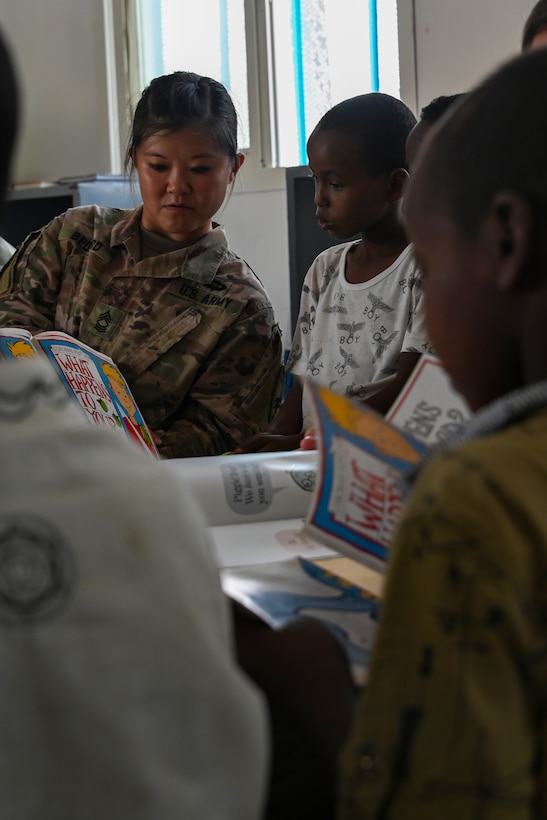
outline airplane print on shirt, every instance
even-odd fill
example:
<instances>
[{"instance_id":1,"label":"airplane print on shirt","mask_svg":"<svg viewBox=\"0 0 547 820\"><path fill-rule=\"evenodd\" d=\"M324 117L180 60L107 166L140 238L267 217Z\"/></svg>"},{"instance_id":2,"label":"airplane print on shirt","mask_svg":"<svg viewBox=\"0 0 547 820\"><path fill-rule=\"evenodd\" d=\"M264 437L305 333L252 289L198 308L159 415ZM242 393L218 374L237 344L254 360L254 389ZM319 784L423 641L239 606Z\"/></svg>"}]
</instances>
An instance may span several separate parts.
<instances>
[{"instance_id":1,"label":"airplane print on shirt","mask_svg":"<svg viewBox=\"0 0 547 820\"><path fill-rule=\"evenodd\" d=\"M358 360L354 358L351 354L346 352L341 346L339 350L343 361L339 362L335 367L335 369L339 376L342 376L346 374L348 367L354 369L354 370L359 368L360 364Z\"/></svg>"},{"instance_id":2,"label":"airplane print on shirt","mask_svg":"<svg viewBox=\"0 0 547 820\"><path fill-rule=\"evenodd\" d=\"M322 356L323 352L322 347L310 358L307 369L309 374L313 377L318 376L322 367L323 369L323 363L319 361ZM320 364L317 364L318 360Z\"/></svg>"},{"instance_id":3,"label":"airplane print on shirt","mask_svg":"<svg viewBox=\"0 0 547 820\"><path fill-rule=\"evenodd\" d=\"M394 308L375 295L374 293L368 293L368 299L372 305L368 310L365 308L362 313L370 319L375 319L379 318L379 312L393 312Z\"/></svg>"},{"instance_id":4,"label":"airplane print on shirt","mask_svg":"<svg viewBox=\"0 0 547 820\"><path fill-rule=\"evenodd\" d=\"M338 273L332 266L324 273L318 289L314 289L309 287L304 283L302 290L311 294L316 304L319 302L320 298L326 291L330 285L332 280L338 277Z\"/></svg>"},{"instance_id":5,"label":"airplane print on shirt","mask_svg":"<svg viewBox=\"0 0 547 820\"><path fill-rule=\"evenodd\" d=\"M301 333L305 334L309 333L313 327L316 313L315 308L312 306L308 312L302 314L300 318L300 323Z\"/></svg>"},{"instance_id":6,"label":"airplane print on shirt","mask_svg":"<svg viewBox=\"0 0 547 820\"><path fill-rule=\"evenodd\" d=\"M337 303L337 304L326 307L323 312L326 313L333 313L346 314L348 313L348 309L342 305Z\"/></svg>"},{"instance_id":7,"label":"airplane print on shirt","mask_svg":"<svg viewBox=\"0 0 547 820\"><path fill-rule=\"evenodd\" d=\"M373 341L376 346L376 351L374 357L375 361L376 360L380 359L388 348L399 335L399 331L395 330L389 337L383 337L379 331L373 335Z\"/></svg>"},{"instance_id":8,"label":"airplane print on shirt","mask_svg":"<svg viewBox=\"0 0 547 820\"><path fill-rule=\"evenodd\" d=\"M366 326L366 322L352 322L350 323L341 323L337 325L337 328L346 332L346 336L340 336L340 344L345 344L343 343L352 344L358 341L360 337L356 334Z\"/></svg>"}]
</instances>

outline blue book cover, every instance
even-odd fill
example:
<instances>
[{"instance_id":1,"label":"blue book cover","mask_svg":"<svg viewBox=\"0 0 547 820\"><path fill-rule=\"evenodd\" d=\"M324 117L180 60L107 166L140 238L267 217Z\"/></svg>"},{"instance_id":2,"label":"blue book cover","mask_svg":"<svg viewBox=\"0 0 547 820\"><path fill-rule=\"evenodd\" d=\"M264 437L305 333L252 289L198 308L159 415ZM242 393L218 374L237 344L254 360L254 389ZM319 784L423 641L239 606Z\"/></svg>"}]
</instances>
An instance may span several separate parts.
<instances>
[{"instance_id":1,"label":"blue book cover","mask_svg":"<svg viewBox=\"0 0 547 820\"><path fill-rule=\"evenodd\" d=\"M157 451L143 417L120 370L110 358L68 335L59 331L49 331L32 336L27 330L19 328L0 328L0 356L7 359L18 359L26 357L45 356L53 366L68 393L75 401L89 421L96 425L122 430L128 438L157 457Z\"/></svg>"},{"instance_id":2,"label":"blue book cover","mask_svg":"<svg viewBox=\"0 0 547 820\"><path fill-rule=\"evenodd\" d=\"M314 497L303 528L313 537L380 572L384 571L392 538L404 505L401 483L403 474L422 460L428 448L424 443L397 427L369 408L312 382L305 382L313 403L320 454L319 476Z\"/></svg>"}]
</instances>

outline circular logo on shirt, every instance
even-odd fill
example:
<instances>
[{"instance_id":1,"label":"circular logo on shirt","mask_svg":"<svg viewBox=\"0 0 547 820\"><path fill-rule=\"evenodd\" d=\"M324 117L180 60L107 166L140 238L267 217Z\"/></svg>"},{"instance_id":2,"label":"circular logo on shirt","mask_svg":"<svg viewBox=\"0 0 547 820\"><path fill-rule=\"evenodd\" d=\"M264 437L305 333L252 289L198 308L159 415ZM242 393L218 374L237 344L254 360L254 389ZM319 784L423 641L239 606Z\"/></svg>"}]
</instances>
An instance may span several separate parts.
<instances>
[{"instance_id":1,"label":"circular logo on shirt","mask_svg":"<svg viewBox=\"0 0 547 820\"><path fill-rule=\"evenodd\" d=\"M73 587L74 579L74 568L71 554L58 530L45 519L32 516L12 516L0 517L0 620L15 625L24 625L51 617L63 608Z\"/></svg>"}]
</instances>

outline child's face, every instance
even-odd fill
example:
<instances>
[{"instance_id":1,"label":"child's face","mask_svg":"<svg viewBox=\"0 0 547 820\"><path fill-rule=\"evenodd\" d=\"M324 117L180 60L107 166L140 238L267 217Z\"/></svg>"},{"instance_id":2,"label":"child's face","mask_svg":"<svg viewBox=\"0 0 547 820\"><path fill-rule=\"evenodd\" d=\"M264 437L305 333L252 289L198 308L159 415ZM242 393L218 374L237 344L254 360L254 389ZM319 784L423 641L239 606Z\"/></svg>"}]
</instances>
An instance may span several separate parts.
<instances>
[{"instance_id":1,"label":"child's face","mask_svg":"<svg viewBox=\"0 0 547 820\"><path fill-rule=\"evenodd\" d=\"M503 350L506 329L501 319L503 315L496 289L491 286L490 258L482 230L474 237L464 236L447 212L443 203L433 202L427 195L427 186L419 172L411 181L406 195L405 212L408 232L413 245L416 260L423 272L425 285L425 311L429 339L441 359L456 389L462 393L474 411L491 400L501 377L505 378L501 372L508 365L511 355L509 350Z\"/></svg>"},{"instance_id":2,"label":"child's face","mask_svg":"<svg viewBox=\"0 0 547 820\"><path fill-rule=\"evenodd\" d=\"M547 29L542 29L535 35L531 43L530 48L544 47L547 43Z\"/></svg>"},{"instance_id":3,"label":"child's face","mask_svg":"<svg viewBox=\"0 0 547 820\"><path fill-rule=\"evenodd\" d=\"M367 232L389 214L394 204L389 198L390 190L390 174L386 172L374 178L365 165L352 138L333 131L319 131L309 139L308 148L309 165L315 180L315 194L314 199L319 226L338 239L346 239L354 235Z\"/></svg>"}]
</instances>

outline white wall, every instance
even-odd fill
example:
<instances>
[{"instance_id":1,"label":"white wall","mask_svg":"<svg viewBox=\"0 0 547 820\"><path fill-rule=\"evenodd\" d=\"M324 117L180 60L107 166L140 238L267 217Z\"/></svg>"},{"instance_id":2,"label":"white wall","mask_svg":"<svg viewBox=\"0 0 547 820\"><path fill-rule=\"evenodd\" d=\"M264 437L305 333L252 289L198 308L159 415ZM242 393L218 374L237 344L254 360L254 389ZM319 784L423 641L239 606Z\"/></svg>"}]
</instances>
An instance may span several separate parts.
<instances>
[{"instance_id":1,"label":"white wall","mask_svg":"<svg viewBox=\"0 0 547 820\"><path fill-rule=\"evenodd\" d=\"M105 55L102 6L102 0L2 0L0 8L0 23L9 41L18 66L23 95L23 120L13 178L18 181L57 177L98 171L109 172L109 163Z\"/></svg>"},{"instance_id":2,"label":"white wall","mask_svg":"<svg viewBox=\"0 0 547 820\"><path fill-rule=\"evenodd\" d=\"M106 74L102 0L2 0L0 22L12 45L19 66L24 94L24 119L14 175L18 181L109 170ZM478 81L501 61L518 51L522 26L535 0L398 0L405 27L402 36L408 44L416 43L416 64L413 76L404 77L403 87L411 89L407 102L418 111L435 96L464 91ZM282 179L263 172L267 182L254 191L253 174L248 174L244 165L239 187L220 216L227 229L232 245L254 268L269 292L289 342L289 296L287 214Z\"/></svg>"},{"instance_id":3,"label":"white wall","mask_svg":"<svg viewBox=\"0 0 547 820\"><path fill-rule=\"evenodd\" d=\"M231 247L248 262L265 286L276 311L277 319L283 330L285 347L290 347L290 321L287 213L285 189L267 191L234 193L217 219L225 226Z\"/></svg>"},{"instance_id":4,"label":"white wall","mask_svg":"<svg viewBox=\"0 0 547 820\"><path fill-rule=\"evenodd\" d=\"M418 110L436 96L466 91L499 64L519 51L522 28L525 20L536 0L415 0L416 79ZM412 0L401 0L405 5Z\"/></svg>"}]
</instances>

